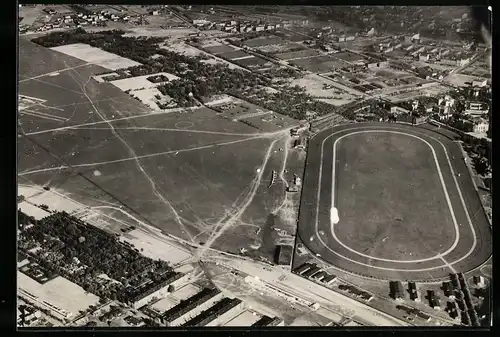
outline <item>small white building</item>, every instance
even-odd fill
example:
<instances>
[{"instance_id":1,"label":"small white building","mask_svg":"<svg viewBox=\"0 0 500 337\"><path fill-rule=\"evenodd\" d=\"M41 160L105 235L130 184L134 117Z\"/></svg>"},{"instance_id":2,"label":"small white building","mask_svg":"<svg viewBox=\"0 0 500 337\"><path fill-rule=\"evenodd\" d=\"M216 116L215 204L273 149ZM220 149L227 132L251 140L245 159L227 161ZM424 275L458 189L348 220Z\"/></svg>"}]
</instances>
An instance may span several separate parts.
<instances>
[{"instance_id":1,"label":"small white building","mask_svg":"<svg viewBox=\"0 0 500 337\"><path fill-rule=\"evenodd\" d=\"M430 55L428 54L420 54L419 57L419 61L424 62L425 62L429 61L430 57Z\"/></svg>"},{"instance_id":2,"label":"small white building","mask_svg":"<svg viewBox=\"0 0 500 337\"><path fill-rule=\"evenodd\" d=\"M474 276L473 278L474 282L477 286L482 287L485 285L485 281L483 276Z\"/></svg>"},{"instance_id":3,"label":"small white building","mask_svg":"<svg viewBox=\"0 0 500 337\"><path fill-rule=\"evenodd\" d=\"M472 83L473 86L476 87L483 87L487 86L488 82L487 80L480 81L476 80L475 79Z\"/></svg>"},{"instance_id":4,"label":"small white building","mask_svg":"<svg viewBox=\"0 0 500 337\"><path fill-rule=\"evenodd\" d=\"M405 114L409 114L410 112L410 111L401 107L397 106L393 106L390 111L395 115Z\"/></svg>"}]
</instances>

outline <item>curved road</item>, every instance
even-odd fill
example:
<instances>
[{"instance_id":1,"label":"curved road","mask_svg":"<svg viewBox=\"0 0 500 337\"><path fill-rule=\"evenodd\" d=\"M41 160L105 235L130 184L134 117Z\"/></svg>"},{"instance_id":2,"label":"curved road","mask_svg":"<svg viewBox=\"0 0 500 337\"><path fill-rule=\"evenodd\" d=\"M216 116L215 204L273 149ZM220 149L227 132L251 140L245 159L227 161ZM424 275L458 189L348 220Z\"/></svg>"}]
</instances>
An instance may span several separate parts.
<instances>
[{"instance_id":1,"label":"curved road","mask_svg":"<svg viewBox=\"0 0 500 337\"><path fill-rule=\"evenodd\" d=\"M452 139L431 130L429 126L420 127L396 124L370 123L358 123L339 126L318 133L310 140L302 194L298 233L299 238L307 248L330 264L353 273L385 279L418 280L429 280L445 277L452 272L466 272L478 266L487 260L492 252L490 227L463 159L461 149ZM354 184L352 192L339 187L338 174L344 164L341 160L352 154L341 149L344 140L362 134L368 134L371 138L386 134L392 137L401 137L426 144L429 158L423 158L433 164L432 169L437 172L436 178L436 193L431 195L443 206L438 218L424 221L430 217L423 206L415 205L423 215L415 231L419 232L418 242L409 242L407 246L417 250L403 259L378 255L370 255L370 246L364 251L357 250L348 242L357 243L356 238L348 238L342 233L349 232L359 235L359 242L372 240L373 245L380 246L380 238L376 236L367 238L368 233L354 231L341 227L355 220L342 218L344 213L355 214L358 221L371 221L373 226L373 219L363 219L363 208L356 212L346 212L339 208L340 222L332 225L330 218L330 208L340 200L342 204L354 204L359 196L355 195ZM391 232L392 227L380 223L374 225L385 230L388 238L396 235ZM437 242L441 243L439 247L428 247ZM441 237L431 233L442 233L449 232ZM393 188L399 183L395 181L388 188ZM406 250L403 236L403 249L399 244L399 249ZM369 192L378 196L379 191ZM418 183L412 188L419 188ZM406 224L403 220L400 227Z\"/></svg>"}]
</instances>

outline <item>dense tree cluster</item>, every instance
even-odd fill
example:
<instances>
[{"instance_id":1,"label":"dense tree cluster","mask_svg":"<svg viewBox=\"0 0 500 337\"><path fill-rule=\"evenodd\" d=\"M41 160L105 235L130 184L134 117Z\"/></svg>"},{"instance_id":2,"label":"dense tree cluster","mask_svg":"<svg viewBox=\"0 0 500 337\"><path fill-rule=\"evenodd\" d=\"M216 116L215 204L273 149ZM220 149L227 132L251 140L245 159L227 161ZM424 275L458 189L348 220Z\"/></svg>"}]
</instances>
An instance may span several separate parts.
<instances>
[{"instance_id":1,"label":"dense tree cluster","mask_svg":"<svg viewBox=\"0 0 500 337\"><path fill-rule=\"evenodd\" d=\"M148 61L159 49L157 45L165 39L154 37L145 38L127 37L122 36L125 32L121 30L112 30L93 33L87 33L82 27L75 30L67 32L57 32L53 33L33 39L32 42L48 48L64 45L79 43L87 44L92 46L130 59L142 63Z\"/></svg>"},{"instance_id":2,"label":"dense tree cluster","mask_svg":"<svg viewBox=\"0 0 500 337\"><path fill-rule=\"evenodd\" d=\"M31 242L37 242L45 251L53 253L45 255L25 253L34 261L50 272L58 272L87 290L100 296L115 298L125 301L132 289L148 281L151 288L165 280L163 276L172 270L165 261L155 261L142 255L130 245L122 244L112 235L93 226L88 225L64 212L53 214L40 220L33 226L27 230L22 231L20 239L20 250L23 251L24 243ZM123 282L110 284L107 288L99 285L95 280L96 276L103 273L115 280ZM87 268L75 273L68 272L67 267L73 263L75 258ZM19 211L18 214L19 222L25 224L33 223L34 219ZM62 257L56 260L47 258L55 254Z\"/></svg>"}]
</instances>

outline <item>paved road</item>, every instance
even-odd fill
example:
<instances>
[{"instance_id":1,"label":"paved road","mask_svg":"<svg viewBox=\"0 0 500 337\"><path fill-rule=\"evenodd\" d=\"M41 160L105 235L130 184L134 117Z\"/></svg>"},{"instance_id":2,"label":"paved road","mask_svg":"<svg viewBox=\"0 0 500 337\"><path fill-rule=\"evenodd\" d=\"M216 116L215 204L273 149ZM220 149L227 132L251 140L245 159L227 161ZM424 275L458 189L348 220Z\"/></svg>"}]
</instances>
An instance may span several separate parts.
<instances>
[{"instance_id":1,"label":"paved road","mask_svg":"<svg viewBox=\"0 0 500 337\"><path fill-rule=\"evenodd\" d=\"M368 123L360 123L340 126L321 132L310 140L307 163L302 195L298 234L301 241L313 252L329 263L343 269L354 273L386 279L426 280L445 277L451 272L465 272L474 268L486 261L491 254L491 235L487 219L483 211L458 145L452 139L433 131L434 127L428 125L421 127L396 124ZM417 262L384 261L375 256L370 258L341 245L337 232L337 239L332 233L330 220L333 149L333 143L340 136L359 130L389 130L411 134L420 137L430 143L435 151L456 220L458 235L454 247L451 242L443 243L443 247L450 247L449 251ZM341 198L343 190L334 193ZM335 226L343 226L341 222Z\"/></svg>"}]
</instances>

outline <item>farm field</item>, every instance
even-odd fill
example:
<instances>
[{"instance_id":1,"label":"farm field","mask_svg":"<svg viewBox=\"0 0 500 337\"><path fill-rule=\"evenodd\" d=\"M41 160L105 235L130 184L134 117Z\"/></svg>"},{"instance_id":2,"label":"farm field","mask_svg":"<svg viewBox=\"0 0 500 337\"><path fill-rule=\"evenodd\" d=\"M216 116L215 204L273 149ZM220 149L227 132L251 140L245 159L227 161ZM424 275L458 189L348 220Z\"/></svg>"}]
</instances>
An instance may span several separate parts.
<instances>
[{"instance_id":1,"label":"farm field","mask_svg":"<svg viewBox=\"0 0 500 337\"><path fill-rule=\"evenodd\" d=\"M219 45L215 46L210 46L204 47L205 50L216 55L220 54L227 53L235 51L235 48L231 47L233 46L226 45Z\"/></svg>"},{"instance_id":2,"label":"farm field","mask_svg":"<svg viewBox=\"0 0 500 337\"><path fill-rule=\"evenodd\" d=\"M240 50L236 50L236 51L227 52L219 54L219 56L221 56L231 60L240 58L245 57L252 57L252 55L244 52L245 51Z\"/></svg>"},{"instance_id":3,"label":"farm field","mask_svg":"<svg viewBox=\"0 0 500 337\"><path fill-rule=\"evenodd\" d=\"M237 65L244 66L254 68L261 68L274 65L270 62L264 59L257 57L251 57L247 58L234 60L234 63L239 64Z\"/></svg>"},{"instance_id":4,"label":"farm field","mask_svg":"<svg viewBox=\"0 0 500 337\"><path fill-rule=\"evenodd\" d=\"M284 53L291 50L301 49L305 48L303 46L297 43L289 42L290 43L285 43L268 45L257 47L258 50L263 52L272 53Z\"/></svg>"},{"instance_id":5,"label":"farm field","mask_svg":"<svg viewBox=\"0 0 500 337\"><path fill-rule=\"evenodd\" d=\"M78 58L86 62L93 63L103 67L107 69L114 70L135 66L142 65L135 61L130 60L91 46L89 45L77 43L78 44L73 44L67 45L51 48L51 49L73 57Z\"/></svg>"},{"instance_id":6,"label":"farm field","mask_svg":"<svg viewBox=\"0 0 500 337\"><path fill-rule=\"evenodd\" d=\"M354 53L348 52L342 52L334 54L334 57L340 59L344 61L350 62L354 62L363 60L365 59L361 56Z\"/></svg>"},{"instance_id":7,"label":"farm field","mask_svg":"<svg viewBox=\"0 0 500 337\"><path fill-rule=\"evenodd\" d=\"M317 56L305 58L291 60L289 62L297 66L303 67L308 71L316 73L324 73L329 72L335 69L344 67L349 66L349 64L341 60L332 57L328 55L324 55L320 56Z\"/></svg>"},{"instance_id":8,"label":"farm field","mask_svg":"<svg viewBox=\"0 0 500 337\"><path fill-rule=\"evenodd\" d=\"M298 51L292 52L290 52L280 53L276 55L279 58L285 60L297 59L310 57L319 55L321 53L320 52L314 49L307 49Z\"/></svg>"},{"instance_id":9,"label":"farm field","mask_svg":"<svg viewBox=\"0 0 500 337\"><path fill-rule=\"evenodd\" d=\"M244 44L249 47L257 47L269 45L281 44L285 42L282 38L274 36L266 36L264 37L260 37L244 41Z\"/></svg>"}]
</instances>

